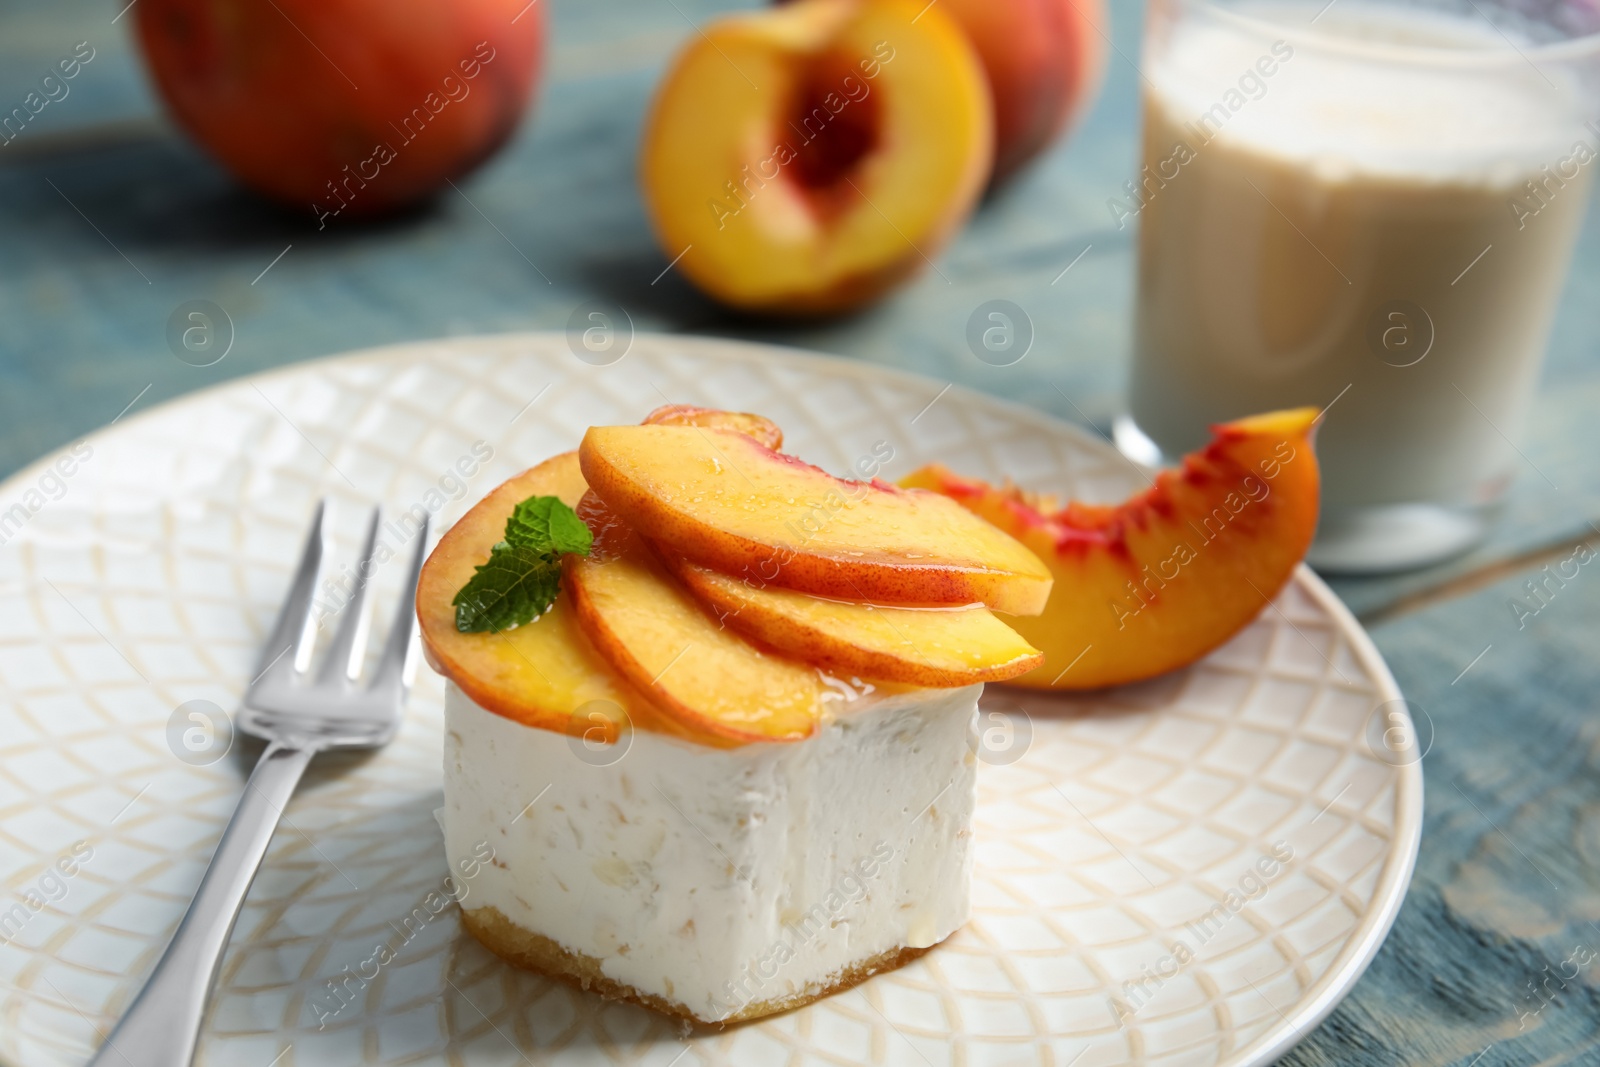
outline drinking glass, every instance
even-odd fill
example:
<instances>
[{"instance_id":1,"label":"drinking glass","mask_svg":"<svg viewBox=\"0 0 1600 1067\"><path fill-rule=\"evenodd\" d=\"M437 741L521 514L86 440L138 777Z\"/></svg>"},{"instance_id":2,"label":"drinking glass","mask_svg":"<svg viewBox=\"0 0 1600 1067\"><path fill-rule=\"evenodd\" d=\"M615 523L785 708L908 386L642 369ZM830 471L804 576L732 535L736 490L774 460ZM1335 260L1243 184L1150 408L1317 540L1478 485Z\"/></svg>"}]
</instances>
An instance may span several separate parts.
<instances>
[{"instance_id":1,"label":"drinking glass","mask_svg":"<svg viewBox=\"0 0 1600 1067\"><path fill-rule=\"evenodd\" d=\"M1310 561L1326 571L1383 571L1419 565L1461 551L1481 537L1516 468L1519 440L1600 154L1600 6L1565 0L1151 0L1143 59L1143 168L1107 206L1117 226L1139 226L1137 304L1129 413L1116 423L1116 441L1132 458L1152 463L1202 445L1212 423L1267 410L1306 405L1327 409L1317 440L1323 475L1323 513Z\"/></svg>"}]
</instances>

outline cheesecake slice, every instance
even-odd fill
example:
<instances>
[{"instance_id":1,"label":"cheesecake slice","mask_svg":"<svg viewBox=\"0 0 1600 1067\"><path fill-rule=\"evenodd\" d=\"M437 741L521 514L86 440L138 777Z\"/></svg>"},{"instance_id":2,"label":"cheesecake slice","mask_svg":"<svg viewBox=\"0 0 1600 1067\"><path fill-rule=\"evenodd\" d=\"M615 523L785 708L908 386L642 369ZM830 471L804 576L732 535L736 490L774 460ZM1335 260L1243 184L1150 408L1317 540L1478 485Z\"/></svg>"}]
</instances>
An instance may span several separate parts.
<instances>
[{"instance_id":1,"label":"cheesecake slice","mask_svg":"<svg viewBox=\"0 0 1600 1067\"><path fill-rule=\"evenodd\" d=\"M489 949L518 965L699 1023L725 1024L799 1006L912 960L956 931L968 918L978 686L866 695L827 717L813 736L801 743L765 742L720 749L642 729L619 739L620 759L597 766L576 754L583 740L525 726L488 711L451 684L447 697L443 824L452 869L492 850L462 901L463 923Z\"/></svg>"},{"instance_id":2,"label":"cheesecake slice","mask_svg":"<svg viewBox=\"0 0 1600 1067\"><path fill-rule=\"evenodd\" d=\"M646 519L627 517L588 485L578 453L565 453L496 488L445 534L425 565L416 596L425 653L447 682L443 828L466 929L508 962L699 1024L722 1025L793 1008L914 959L955 932L968 918L980 684L1034 668L1042 657L980 602L951 603L951 590L971 585L1006 603L1037 596L1037 581L995 529L933 509L926 545L908 520L924 502L885 485L834 480L808 466L806 477L833 492L858 544L880 511L895 523L895 553L877 557L878 588L903 592L891 603L840 600L683 558L683 543ZM794 499L762 497L755 461L779 471L800 462L780 452L781 432L761 417L676 407L646 420L705 440L675 442L688 461L742 480L742 517L770 508L776 526L794 512ZM835 570L811 539L782 549L776 567L811 552L807 579L850 584L850 555ZM730 433L754 443L730 464ZM955 554L952 542L996 547Z\"/></svg>"}]
</instances>

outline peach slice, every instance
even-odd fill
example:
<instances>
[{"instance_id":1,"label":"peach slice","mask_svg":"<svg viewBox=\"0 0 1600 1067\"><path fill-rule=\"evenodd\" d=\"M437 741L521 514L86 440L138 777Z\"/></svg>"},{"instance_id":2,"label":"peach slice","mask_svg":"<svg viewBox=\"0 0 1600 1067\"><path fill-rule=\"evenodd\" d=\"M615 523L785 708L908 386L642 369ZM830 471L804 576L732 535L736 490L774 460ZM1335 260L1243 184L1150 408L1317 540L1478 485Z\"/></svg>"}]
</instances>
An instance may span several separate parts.
<instances>
[{"instance_id":1,"label":"peach slice","mask_svg":"<svg viewBox=\"0 0 1600 1067\"><path fill-rule=\"evenodd\" d=\"M587 490L574 452L557 456L508 480L484 498L443 535L423 567L417 591L417 609L424 650L431 665L484 708L525 725L560 732L588 732L598 723L582 710L593 701L609 702L621 708L635 727L679 735L687 731L631 688L594 648L577 625L567 595L558 596L550 610L531 623L500 633L462 633L457 630L453 598L502 537L505 523L518 502L535 495L553 495L574 506ZM603 726L609 740L615 740L616 726Z\"/></svg>"},{"instance_id":2,"label":"peach slice","mask_svg":"<svg viewBox=\"0 0 1600 1067\"><path fill-rule=\"evenodd\" d=\"M563 732L573 710L589 700L606 699L627 707L629 695L576 627L564 597L558 597L550 611L533 622L501 634L457 632L453 598L502 537L506 520L520 501L534 495L553 495L574 506L587 489L575 453L564 453L512 478L490 493L444 534L421 570L417 598L421 636L431 663L479 704L506 717L530 725Z\"/></svg>"},{"instance_id":3,"label":"peach slice","mask_svg":"<svg viewBox=\"0 0 1600 1067\"><path fill-rule=\"evenodd\" d=\"M1043 655L981 605L940 608L908 608L836 601L776 587L759 588L688 561L662 546L657 551L672 572L724 624L780 652L839 674L932 687L953 687L1017 677L1043 662Z\"/></svg>"},{"instance_id":4,"label":"peach slice","mask_svg":"<svg viewBox=\"0 0 1600 1067\"><path fill-rule=\"evenodd\" d=\"M1159 473L1152 487L1117 506L1065 505L1009 487L998 489L932 465L907 477L902 484L936 489L1017 536L1047 562L1056 579L1055 593L1042 615L1014 622L1021 635L1045 652L1045 664L1012 683L1036 688L1087 689L1141 680L1191 663L1228 639L1255 617L1287 582L1309 546L1318 520L1319 472L1312 444L1318 410L1303 408L1250 417L1215 427L1211 444L1186 457L1180 469Z\"/></svg>"},{"instance_id":5,"label":"peach slice","mask_svg":"<svg viewBox=\"0 0 1600 1067\"><path fill-rule=\"evenodd\" d=\"M791 313L834 312L861 305L928 265L972 210L986 180L992 155L993 123L988 88L978 58L961 31L938 7L908 0L800 0L779 8L732 15L704 25L672 63L646 121L641 152L641 184L646 207L666 257L711 296L740 308Z\"/></svg>"},{"instance_id":6,"label":"peach slice","mask_svg":"<svg viewBox=\"0 0 1600 1067\"><path fill-rule=\"evenodd\" d=\"M822 710L823 682L816 669L761 651L729 630L721 628L665 570L638 535L609 511L592 490L581 499L577 511L596 537L590 557L570 555L563 558L563 588L585 633L624 677L693 729L738 742L801 740L814 732Z\"/></svg>"},{"instance_id":7,"label":"peach slice","mask_svg":"<svg viewBox=\"0 0 1600 1067\"><path fill-rule=\"evenodd\" d=\"M580 445L580 463L590 487L622 521L682 554L687 560L732 576L839 600L918 605L983 603L998 611L1032 615L1043 609L1053 580L1047 567L1021 543L938 493L838 478L739 433L724 430L655 425L591 427Z\"/></svg>"},{"instance_id":8,"label":"peach slice","mask_svg":"<svg viewBox=\"0 0 1600 1067\"><path fill-rule=\"evenodd\" d=\"M781 449L783 438L781 429L770 420L760 415L706 408L683 404L669 404L656 408L647 415L641 424L692 426L725 429L746 434L773 450Z\"/></svg>"}]
</instances>

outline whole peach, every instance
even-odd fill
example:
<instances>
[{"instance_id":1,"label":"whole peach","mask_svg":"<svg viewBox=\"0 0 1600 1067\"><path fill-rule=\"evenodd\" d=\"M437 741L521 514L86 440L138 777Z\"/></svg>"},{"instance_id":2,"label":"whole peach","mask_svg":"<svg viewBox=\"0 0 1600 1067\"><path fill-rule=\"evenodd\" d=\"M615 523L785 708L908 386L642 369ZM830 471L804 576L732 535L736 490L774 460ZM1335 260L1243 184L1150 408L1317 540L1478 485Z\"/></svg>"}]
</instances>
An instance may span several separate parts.
<instances>
[{"instance_id":1,"label":"whole peach","mask_svg":"<svg viewBox=\"0 0 1600 1067\"><path fill-rule=\"evenodd\" d=\"M995 158L990 184L1000 184L1034 158L1089 108L1103 73L1109 29L1104 0L937 0L938 5L962 27L978 54L987 74L995 109Z\"/></svg>"},{"instance_id":2,"label":"whole peach","mask_svg":"<svg viewBox=\"0 0 1600 1067\"><path fill-rule=\"evenodd\" d=\"M316 212L323 225L334 215L371 215L415 201L482 163L509 138L528 105L542 59L547 0L303 0L140 0L135 9L139 39L154 79L177 121L240 181L265 196Z\"/></svg>"}]
</instances>

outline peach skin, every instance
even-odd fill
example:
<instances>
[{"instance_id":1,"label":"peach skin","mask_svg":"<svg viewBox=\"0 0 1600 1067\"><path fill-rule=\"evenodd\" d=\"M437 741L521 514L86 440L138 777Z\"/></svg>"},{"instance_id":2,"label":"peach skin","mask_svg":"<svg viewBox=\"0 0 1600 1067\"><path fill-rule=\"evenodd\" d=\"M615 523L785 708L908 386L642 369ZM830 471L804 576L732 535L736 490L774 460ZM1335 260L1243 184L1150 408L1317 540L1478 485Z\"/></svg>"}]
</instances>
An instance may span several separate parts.
<instances>
[{"instance_id":1,"label":"peach skin","mask_svg":"<svg viewBox=\"0 0 1600 1067\"><path fill-rule=\"evenodd\" d=\"M543 64L547 4L527 5L526 0L275 0L263 3L228 0L141 0L130 7L151 79L176 122L242 183L298 212L310 211L324 228L333 216L379 215L423 200L488 160L514 133L524 115Z\"/></svg>"},{"instance_id":2,"label":"peach skin","mask_svg":"<svg viewBox=\"0 0 1600 1067\"><path fill-rule=\"evenodd\" d=\"M991 184L1000 184L1045 150L1088 110L1104 71L1109 23L1103 0L940 0L940 7L964 30L981 60L992 93L995 119L995 156Z\"/></svg>"}]
</instances>

